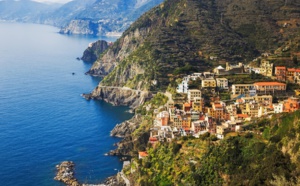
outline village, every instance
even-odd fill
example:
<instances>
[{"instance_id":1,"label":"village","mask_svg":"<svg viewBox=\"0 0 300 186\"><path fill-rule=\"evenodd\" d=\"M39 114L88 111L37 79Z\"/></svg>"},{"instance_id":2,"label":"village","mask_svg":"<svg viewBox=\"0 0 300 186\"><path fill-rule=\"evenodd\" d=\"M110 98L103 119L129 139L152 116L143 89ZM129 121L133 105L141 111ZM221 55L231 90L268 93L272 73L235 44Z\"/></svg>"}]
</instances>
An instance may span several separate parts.
<instances>
[{"instance_id":1,"label":"village","mask_svg":"<svg viewBox=\"0 0 300 186\"><path fill-rule=\"evenodd\" d=\"M157 142L170 141L182 136L193 136L197 138L206 133L216 136L217 139L223 139L228 133L239 133L247 131L247 124L251 122L255 121L259 118L270 117L274 114L294 112L300 108L300 101L298 97L300 93L299 89L287 90L288 85L300 85L300 68L289 68L285 66L275 66L266 59L262 59L258 67L255 67L241 63L234 65L226 63L224 68L221 64L210 72L196 72L186 76L179 80L179 83L176 89L176 96L168 92L165 94L169 99L166 105L154 110L153 126L150 131L149 143L154 147ZM249 75L253 76L258 75L265 77L269 81L254 80L254 83L241 83L229 82L228 77L236 76L238 75ZM140 159L148 155L146 151L142 151L138 153ZM195 83L198 83L200 88L195 88Z\"/></svg>"}]
</instances>

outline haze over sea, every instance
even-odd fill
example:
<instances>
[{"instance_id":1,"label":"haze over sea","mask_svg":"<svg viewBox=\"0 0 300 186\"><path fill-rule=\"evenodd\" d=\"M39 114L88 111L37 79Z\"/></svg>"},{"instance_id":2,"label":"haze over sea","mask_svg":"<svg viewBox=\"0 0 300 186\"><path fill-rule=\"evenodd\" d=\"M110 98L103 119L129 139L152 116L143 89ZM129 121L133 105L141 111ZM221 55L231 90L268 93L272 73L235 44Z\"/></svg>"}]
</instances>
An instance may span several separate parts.
<instances>
[{"instance_id":1,"label":"haze over sea","mask_svg":"<svg viewBox=\"0 0 300 186\"><path fill-rule=\"evenodd\" d=\"M102 101L87 101L80 96L81 93L91 92L101 79L84 75L91 66L75 59L81 55L88 44L100 38L59 35L56 28L42 25L9 23L0 23L0 166L0 186L53 186L62 184L53 180L56 172L55 165L66 160L74 161L76 165L76 177L83 183L98 183L107 177L116 173L116 169L120 170L122 165L116 157L105 156L104 154L115 147L112 145L120 140L110 137L109 132L117 124L133 116L127 112L125 107L114 107ZM101 38L112 41L116 38Z\"/></svg>"}]
</instances>

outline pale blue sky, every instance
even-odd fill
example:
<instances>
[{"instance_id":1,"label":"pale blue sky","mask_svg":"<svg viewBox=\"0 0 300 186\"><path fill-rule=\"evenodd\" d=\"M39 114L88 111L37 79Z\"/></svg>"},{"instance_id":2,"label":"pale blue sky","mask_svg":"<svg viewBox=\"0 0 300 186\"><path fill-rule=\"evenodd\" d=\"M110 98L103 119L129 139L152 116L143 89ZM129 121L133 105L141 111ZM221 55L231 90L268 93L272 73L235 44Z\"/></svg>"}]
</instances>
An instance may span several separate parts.
<instances>
[{"instance_id":1,"label":"pale blue sky","mask_svg":"<svg viewBox=\"0 0 300 186\"><path fill-rule=\"evenodd\" d=\"M52 3L50 2L55 3L62 3L63 4L71 1L73 0L32 0L35 1L39 2Z\"/></svg>"}]
</instances>

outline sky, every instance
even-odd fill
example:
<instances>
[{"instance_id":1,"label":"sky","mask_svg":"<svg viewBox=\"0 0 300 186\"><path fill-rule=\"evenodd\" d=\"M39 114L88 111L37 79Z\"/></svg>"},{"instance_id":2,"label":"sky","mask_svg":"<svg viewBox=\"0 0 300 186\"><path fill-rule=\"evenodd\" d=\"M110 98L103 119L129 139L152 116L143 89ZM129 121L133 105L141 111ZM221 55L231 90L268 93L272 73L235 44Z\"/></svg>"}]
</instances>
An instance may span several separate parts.
<instances>
[{"instance_id":1,"label":"sky","mask_svg":"<svg viewBox=\"0 0 300 186\"><path fill-rule=\"evenodd\" d=\"M37 2L52 3L60 3L63 4L71 1L73 0L32 0Z\"/></svg>"}]
</instances>

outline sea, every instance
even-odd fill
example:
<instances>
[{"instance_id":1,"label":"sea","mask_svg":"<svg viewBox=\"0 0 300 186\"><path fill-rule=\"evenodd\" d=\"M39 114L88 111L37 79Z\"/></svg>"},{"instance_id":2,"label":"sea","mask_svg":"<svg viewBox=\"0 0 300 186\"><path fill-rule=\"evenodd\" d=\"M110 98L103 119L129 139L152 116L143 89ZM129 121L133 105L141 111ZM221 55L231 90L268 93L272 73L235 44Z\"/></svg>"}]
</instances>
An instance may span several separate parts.
<instances>
[{"instance_id":1,"label":"sea","mask_svg":"<svg viewBox=\"0 0 300 186\"><path fill-rule=\"evenodd\" d=\"M56 172L56 165L66 160L75 162L75 174L79 182L93 184L102 182L106 178L115 174L122 169L122 164L117 157L105 156L105 153L115 148L113 144L119 142L118 138L110 137L109 133L115 125L132 117L127 107L116 107L102 101L88 101L81 97L81 93L90 93L102 79L85 75L92 64L77 60L76 57L81 57L88 44L99 39L110 41L115 41L116 37L94 37L62 35L58 33L58 28L43 25L1 22L0 27L0 186L60 186L64 184L54 180Z\"/></svg>"}]
</instances>

